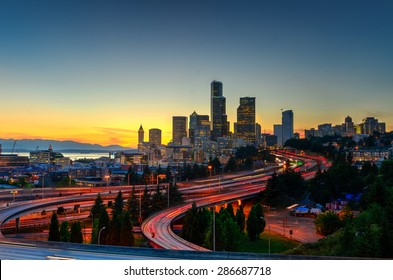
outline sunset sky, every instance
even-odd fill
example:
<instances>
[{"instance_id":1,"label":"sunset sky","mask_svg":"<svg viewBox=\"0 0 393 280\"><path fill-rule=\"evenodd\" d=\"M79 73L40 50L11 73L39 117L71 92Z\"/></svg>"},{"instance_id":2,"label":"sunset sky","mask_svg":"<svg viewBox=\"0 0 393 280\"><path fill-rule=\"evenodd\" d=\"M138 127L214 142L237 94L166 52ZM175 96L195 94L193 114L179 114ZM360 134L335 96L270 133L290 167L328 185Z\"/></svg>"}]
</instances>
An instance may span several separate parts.
<instances>
[{"instance_id":1,"label":"sunset sky","mask_svg":"<svg viewBox=\"0 0 393 280\"><path fill-rule=\"evenodd\" d=\"M273 124L281 123L281 109L293 109L295 119L295 130L300 131L324 123L341 124L349 114L356 124L369 115L387 123L387 130L393 130L393 1L302 0L240 1L191 0L99 1L70 0L44 1L0 0L0 138L72 140L105 145L117 144L129 147L136 147L138 129L141 123L147 133L150 128L160 128L163 132L163 144L171 139L172 115L189 116L194 110L200 114L210 114L210 82L215 79L223 82L224 94L227 99L227 111L232 131L240 96L256 96L257 120L263 131L272 132Z\"/></svg>"}]
</instances>

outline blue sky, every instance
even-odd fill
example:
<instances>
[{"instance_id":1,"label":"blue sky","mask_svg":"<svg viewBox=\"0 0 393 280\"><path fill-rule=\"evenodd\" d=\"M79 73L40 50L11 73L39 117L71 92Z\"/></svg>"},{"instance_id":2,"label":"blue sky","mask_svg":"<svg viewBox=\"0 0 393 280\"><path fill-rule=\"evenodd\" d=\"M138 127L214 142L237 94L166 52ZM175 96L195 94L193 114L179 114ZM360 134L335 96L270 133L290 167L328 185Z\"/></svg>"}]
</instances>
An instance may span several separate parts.
<instances>
[{"instance_id":1,"label":"blue sky","mask_svg":"<svg viewBox=\"0 0 393 280\"><path fill-rule=\"evenodd\" d=\"M171 123L173 115L190 115L194 110L201 114L210 114L210 82L214 79L223 81L231 129L236 119L236 110L241 96L255 96L257 103L257 119L263 130L271 131L273 124L281 122L281 109L293 109L295 116L295 129L302 130L324 123L340 124L348 114L358 123L365 117L374 116L387 123L388 130L393 130L393 116L391 112L393 94L393 1L150 1L3 1L0 5L0 94L3 106L0 121L0 137L66 139L103 144L118 144L135 147L139 125L143 124L144 128L162 128L164 142L171 139Z\"/></svg>"}]
</instances>

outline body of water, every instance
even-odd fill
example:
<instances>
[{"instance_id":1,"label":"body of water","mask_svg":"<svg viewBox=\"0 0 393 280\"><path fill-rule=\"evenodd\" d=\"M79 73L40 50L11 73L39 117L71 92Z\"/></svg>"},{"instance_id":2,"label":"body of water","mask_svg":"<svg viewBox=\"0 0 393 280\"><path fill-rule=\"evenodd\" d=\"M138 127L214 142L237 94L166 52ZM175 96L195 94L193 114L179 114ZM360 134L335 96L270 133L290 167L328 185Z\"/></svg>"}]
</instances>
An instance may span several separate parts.
<instances>
[{"instance_id":1,"label":"body of water","mask_svg":"<svg viewBox=\"0 0 393 280\"><path fill-rule=\"evenodd\" d=\"M82 159L86 158L87 159L97 159L101 157L109 157L109 153L107 152L97 152L85 153L87 152L79 153L75 152L71 153L63 152L65 153L61 153L65 156L63 157L68 157L72 160ZM29 157L31 153L27 152L18 152L20 153L16 153L20 156L25 156Z\"/></svg>"}]
</instances>

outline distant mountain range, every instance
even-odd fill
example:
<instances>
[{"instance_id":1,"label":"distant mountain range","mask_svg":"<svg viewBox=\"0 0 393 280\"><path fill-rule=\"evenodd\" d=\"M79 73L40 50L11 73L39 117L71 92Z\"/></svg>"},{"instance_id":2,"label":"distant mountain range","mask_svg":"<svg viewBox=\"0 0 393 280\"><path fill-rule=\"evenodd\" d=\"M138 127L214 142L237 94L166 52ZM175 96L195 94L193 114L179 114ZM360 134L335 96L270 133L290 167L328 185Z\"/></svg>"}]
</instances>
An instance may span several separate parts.
<instances>
[{"instance_id":1,"label":"distant mountain range","mask_svg":"<svg viewBox=\"0 0 393 280\"><path fill-rule=\"evenodd\" d=\"M81 143L73 141L60 141L56 140L34 139L22 139L16 141L14 152L24 152L33 151L37 149L40 150L47 150L51 144L54 151L66 152L81 151L85 152L96 151L112 151L130 149L118 145L114 145L104 146L96 144ZM3 152L11 152L15 141L15 139L0 139L0 143L2 147Z\"/></svg>"}]
</instances>

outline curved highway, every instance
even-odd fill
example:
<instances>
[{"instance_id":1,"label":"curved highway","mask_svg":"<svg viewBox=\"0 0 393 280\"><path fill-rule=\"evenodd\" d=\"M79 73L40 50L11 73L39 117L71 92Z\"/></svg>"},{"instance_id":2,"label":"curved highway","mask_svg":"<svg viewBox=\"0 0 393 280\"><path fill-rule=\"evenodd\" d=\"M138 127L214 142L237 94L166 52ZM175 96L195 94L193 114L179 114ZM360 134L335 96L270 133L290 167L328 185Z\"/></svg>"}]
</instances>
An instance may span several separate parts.
<instances>
[{"instance_id":1,"label":"curved highway","mask_svg":"<svg viewBox=\"0 0 393 280\"><path fill-rule=\"evenodd\" d=\"M168 209L151 216L143 222L141 229L145 236L154 244L161 248L179 250L196 250L206 251L207 249L186 241L174 233L171 228L173 221L184 215L191 207L191 202L188 204ZM235 200L253 196L257 194L265 188L265 183L270 177L272 171L267 170L266 173L255 175L250 178L244 177L239 181L235 178L223 182L224 188L228 188L228 192L221 194L195 200L197 207L202 207ZM315 170L318 164L324 169L329 166L328 161L322 157L303 156L292 153L279 153L278 156L295 158L305 162L298 172L302 172L303 176L306 180L314 177L316 172ZM233 186L235 190L231 189Z\"/></svg>"},{"instance_id":2,"label":"curved highway","mask_svg":"<svg viewBox=\"0 0 393 280\"><path fill-rule=\"evenodd\" d=\"M192 200L196 202L198 207L212 205L219 203L233 201L242 198L250 197L258 193L265 188L265 183L274 171L281 172L275 167L263 169L264 170L253 171L241 174L224 176L222 181L217 177L204 180L207 184L193 186L181 189L181 192L190 196L196 193L202 193L209 197ZM186 241L175 234L171 229L171 223L177 218L183 215L191 207L191 203L165 210L147 219L142 225L142 231L148 239L162 248L181 250L189 250L206 251L206 249ZM68 203L74 203L91 202L95 200L97 192L101 192L103 198L109 196L113 198L116 194L102 193L102 188L95 192L83 193L76 195L40 199L17 203L1 210L0 211L0 226L10 220L31 212L51 206L57 206ZM300 156L293 154L292 157L303 160L305 163L304 171L308 170L316 166L316 161L311 157ZM315 171L309 172L307 176L314 177ZM317 160L324 160L324 166L328 166L326 159L322 158ZM212 191L219 194L211 195ZM287 153L284 157L289 156ZM128 185L126 188L131 189Z\"/></svg>"}]
</instances>

